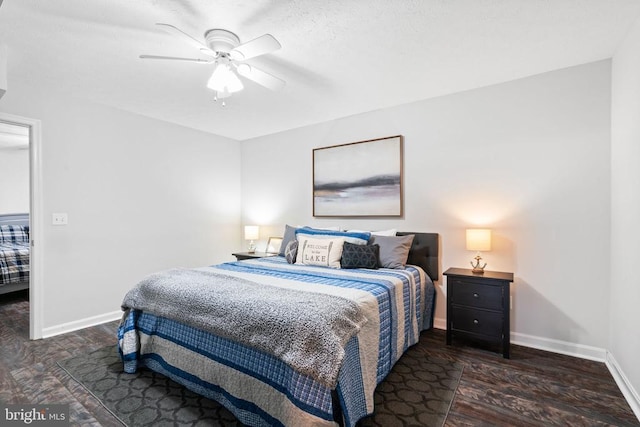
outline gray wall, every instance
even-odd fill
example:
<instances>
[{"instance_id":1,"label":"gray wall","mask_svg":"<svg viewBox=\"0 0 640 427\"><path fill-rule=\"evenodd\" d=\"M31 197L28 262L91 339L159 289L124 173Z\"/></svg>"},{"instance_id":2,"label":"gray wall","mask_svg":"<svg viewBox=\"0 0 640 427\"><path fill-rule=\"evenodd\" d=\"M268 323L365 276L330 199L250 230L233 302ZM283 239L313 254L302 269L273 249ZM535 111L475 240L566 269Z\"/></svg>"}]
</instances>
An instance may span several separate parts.
<instances>
[{"instance_id":1,"label":"gray wall","mask_svg":"<svg viewBox=\"0 0 640 427\"><path fill-rule=\"evenodd\" d=\"M0 112L42 120L42 161L44 240L42 274L42 319L45 335L63 330L68 323L81 327L83 319L117 313L125 292L145 275L160 270L178 266L203 266L231 259L231 252L238 249L240 208L240 146L235 141L83 101L63 93L33 89L19 80L13 80L11 88L0 101ZM53 212L68 212L68 226L53 226L50 219Z\"/></svg>"},{"instance_id":2,"label":"gray wall","mask_svg":"<svg viewBox=\"0 0 640 427\"><path fill-rule=\"evenodd\" d=\"M640 277L638 273L640 230L640 168L638 164L640 156L640 22L639 20L613 58L612 99L612 185L611 198L612 202L611 261L612 272L610 284L610 337L609 346L612 362L619 367L635 394L635 413L640 418L640 365L638 361L640 354L640 334L637 329L640 324Z\"/></svg>"},{"instance_id":3,"label":"gray wall","mask_svg":"<svg viewBox=\"0 0 640 427\"><path fill-rule=\"evenodd\" d=\"M9 148L0 149L0 213L21 213L29 211L29 151Z\"/></svg>"},{"instance_id":4,"label":"gray wall","mask_svg":"<svg viewBox=\"0 0 640 427\"><path fill-rule=\"evenodd\" d=\"M602 61L489 87L346 118L247 141L242 143L242 221L263 225L263 235L281 235L284 224L337 225L344 228L379 229L392 227L406 231L432 231L442 233L443 267L468 267L473 255L464 249L464 229L476 225L493 229L494 249L484 254L489 270L514 271L512 326L517 340L533 345L550 346L568 352L604 357L609 332L610 126L610 61ZM312 214L312 148L387 136L404 134L405 217L401 219L313 219ZM437 324L444 327L445 300L441 281L438 291Z\"/></svg>"}]
</instances>

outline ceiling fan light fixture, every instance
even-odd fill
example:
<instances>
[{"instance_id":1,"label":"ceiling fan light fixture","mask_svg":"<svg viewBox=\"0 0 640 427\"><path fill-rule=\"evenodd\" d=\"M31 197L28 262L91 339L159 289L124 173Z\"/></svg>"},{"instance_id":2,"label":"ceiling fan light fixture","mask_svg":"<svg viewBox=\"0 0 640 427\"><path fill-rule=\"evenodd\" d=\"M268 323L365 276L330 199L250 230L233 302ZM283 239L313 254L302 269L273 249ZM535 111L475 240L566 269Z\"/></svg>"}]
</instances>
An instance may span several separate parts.
<instances>
[{"instance_id":1,"label":"ceiling fan light fixture","mask_svg":"<svg viewBox=\"0 0 640 427\"><path fill-rule=\"evenodd\" d=\"M244 86L239 76L243 77L268 89L276 91L282 89L285 85L285 81L258 68L239 62L270 53L281 48L280 43L270 34L263 35L241 44L238 36L228 30L220 29L210 29L205 34L205 43L174 26L166 23L157 23L156 25L168 33L180 38L197 49L200 54L207 55L207 59L197 58L154 55L139 55L143 59L169 60L205 64L215 62L214 70L207 82L207 87L214 91L214 99L227 98L233 93L243 90Z\"/></svg>"},{"instance_id":2,"label":"ceiling fan light fixture","mask_svg":"<svg viewBox=\"0 0 640 427\"><path fill-rule=\"evenodd\" d=\"M229 91L225 90L223 91L216 91L215 94L215 100L227 98L231 96L231 94Z\"/></svg>"},{"instance_id":3,"label":"ceiling fan light fixture","mask_svg":"<svg viewBox=\"0 0 640 427\"><path fill-rule=\"evenodd\" d=\"M207 84L207 87L219 93L227 92L232 93L243 90L244 86L238 76L233 71L228 63L221 62L217 64Z\"/></svg>"}]
</instances>

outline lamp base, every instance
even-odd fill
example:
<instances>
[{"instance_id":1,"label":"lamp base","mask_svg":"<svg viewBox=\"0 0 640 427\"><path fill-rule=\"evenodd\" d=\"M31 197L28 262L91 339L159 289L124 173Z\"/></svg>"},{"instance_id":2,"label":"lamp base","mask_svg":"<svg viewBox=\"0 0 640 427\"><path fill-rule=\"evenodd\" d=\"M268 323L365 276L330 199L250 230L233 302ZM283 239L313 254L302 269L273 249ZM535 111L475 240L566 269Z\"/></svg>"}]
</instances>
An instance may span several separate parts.
<instances>
[{"instance_id":1,"label":"lamp base","mask_svg":"<svg viewBox=\"0 0 640 427\"><path fill-rule=\"evenodd\" d=\"M253 240L251 240L248 246L248 253L255 253L256 251L256 246Z\"/></svg>"},{"instance_id":2,"label":"lamp base","mask_svg":"<svg viewBox=\"0 0 640 427\"><path fill-rule=\"evenodd\" d=\"M472 267L472 273L475 274L483 274L484 272L484 268L485 268L487 264L485 262L484 265L480 266L480 262L482 259L479 254L474 258L475 260L475 265L471 260L470 263Z\"/></svg>"}]
</instances>

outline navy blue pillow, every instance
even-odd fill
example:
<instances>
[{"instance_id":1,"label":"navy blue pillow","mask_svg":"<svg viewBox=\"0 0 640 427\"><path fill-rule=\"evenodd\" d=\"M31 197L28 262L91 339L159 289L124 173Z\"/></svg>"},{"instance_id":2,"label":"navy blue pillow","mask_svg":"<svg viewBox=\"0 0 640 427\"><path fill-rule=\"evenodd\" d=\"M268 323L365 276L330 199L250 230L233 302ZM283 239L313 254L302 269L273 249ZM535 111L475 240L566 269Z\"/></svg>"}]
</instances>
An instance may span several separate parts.
<instances>
[{"instance_id":1,"label":"navy blue pillow","mask_svg":"<svg viewBox=\"0 0 640 427\"><path fill-rule=\"evenodd\" d=\"M379 264L379 245L375 244L369 245L362 245L345 242L343 248L341 263L341 268L346 269L358 268L373 269L377 269Z\"/></svg>"}]
</instances>

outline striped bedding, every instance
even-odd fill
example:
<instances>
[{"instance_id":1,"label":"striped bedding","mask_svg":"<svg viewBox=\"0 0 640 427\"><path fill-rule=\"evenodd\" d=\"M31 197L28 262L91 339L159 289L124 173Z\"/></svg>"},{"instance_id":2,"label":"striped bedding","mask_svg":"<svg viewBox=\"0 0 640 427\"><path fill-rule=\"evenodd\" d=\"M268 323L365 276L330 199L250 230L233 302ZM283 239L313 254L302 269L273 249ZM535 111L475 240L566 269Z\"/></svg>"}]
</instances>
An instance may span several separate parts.
<instances>
[{"instance_id":1,"label":"striped bedding","mask_svg":"<svg viewBox=\"0 0 640 427\"><path fill-rule=\"evenodd\" d=\"M269 354L167 318L159 317L153 313L130 310L123 319L118 332L120 350L127 373L143 367L162 373L194 391L219 402L232 411L242 423L252 426L334 426L332 390L309 377L299 373L282 361ZM374 410L373 394L376 386L383 380L406 349L418 341L420 331L432 327L435 291L432 281L420 268L408 266L406 270L337 270L320 267L287 264L282 256L219 264L208 269L259 283L265 286L275 286L336 295L358 301L368 319L358 334L347 342L336 389L346 426L351 426Z\"/></svg>"}]
</instances>

